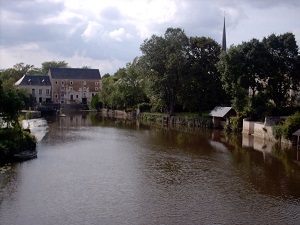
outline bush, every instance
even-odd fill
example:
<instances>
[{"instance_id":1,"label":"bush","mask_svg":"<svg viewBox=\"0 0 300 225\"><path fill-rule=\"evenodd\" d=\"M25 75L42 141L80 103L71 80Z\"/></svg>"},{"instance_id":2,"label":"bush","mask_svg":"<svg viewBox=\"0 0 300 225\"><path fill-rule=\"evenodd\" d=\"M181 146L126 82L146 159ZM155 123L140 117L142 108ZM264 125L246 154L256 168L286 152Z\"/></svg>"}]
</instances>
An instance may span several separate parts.
<instances>
[{"instance_id":1,"label":"bush","mask_svg":"<svg viewBox=\"0 0 300 225\"><path fill-rule=\"evenodd\" d=\"M300 112L298 112L293 115L288 117L282 127L282 133L284 137L285 138L289 140L293 139L292 138L292 134L299 129L300 129Z\"/></svg>"}]
</instances>

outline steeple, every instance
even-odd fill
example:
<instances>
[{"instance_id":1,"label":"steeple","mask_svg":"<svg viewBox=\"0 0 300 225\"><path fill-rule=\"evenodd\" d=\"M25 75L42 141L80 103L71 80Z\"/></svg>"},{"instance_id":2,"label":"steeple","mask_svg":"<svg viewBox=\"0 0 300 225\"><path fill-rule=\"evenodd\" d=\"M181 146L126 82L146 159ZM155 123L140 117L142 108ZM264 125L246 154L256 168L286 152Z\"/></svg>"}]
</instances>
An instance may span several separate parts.
<instances>
[{"instance_id":1,"label":"steeple","mask_svg":"<svg viewBox=\"0 0 300 225\"><path fill-rule=\"evenodd\" d=\"M225 51L226 51L226 34L225 19L225 11L224 13L224 22L223 31L222 44L221 49Z\"/></svg>"}]
</instances>

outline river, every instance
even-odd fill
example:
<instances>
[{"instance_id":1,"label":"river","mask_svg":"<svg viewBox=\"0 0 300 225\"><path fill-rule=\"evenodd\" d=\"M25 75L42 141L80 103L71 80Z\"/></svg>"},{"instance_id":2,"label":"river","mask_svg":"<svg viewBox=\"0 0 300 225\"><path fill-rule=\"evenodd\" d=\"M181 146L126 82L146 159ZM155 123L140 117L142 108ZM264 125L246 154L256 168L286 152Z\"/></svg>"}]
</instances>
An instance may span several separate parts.
<instances>
[{"instance_id":1,"label":"river","mask_svg":"<svg viewBox=\"0 0 300 225\"><path fill-rule=\"evenodd\" d=\"M52 117L27 121L32 131L38 138L38 158L25 162L8 165L0 174L0 225L7 225L121 224L300 224L300 167L297 149L292 148L281 149L276 145L240 135L226 135L220 131L204 130L191 130L182 131L139 124L135 122L102 118L94 114L73 114L62 118Z\"/></svg>"}]
</instances>

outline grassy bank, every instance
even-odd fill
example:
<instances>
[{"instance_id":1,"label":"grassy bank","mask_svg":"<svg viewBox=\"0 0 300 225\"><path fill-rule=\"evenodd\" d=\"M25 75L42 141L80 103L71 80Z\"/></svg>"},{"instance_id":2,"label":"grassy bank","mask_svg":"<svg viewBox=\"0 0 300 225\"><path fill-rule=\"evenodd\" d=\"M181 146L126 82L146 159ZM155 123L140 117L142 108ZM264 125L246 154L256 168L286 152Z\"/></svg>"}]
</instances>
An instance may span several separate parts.
<instances>
[{"instance_id":1,"label":"grassy bank","mask_svg":"<svg viewBox=\"0 0 300 225\"><path fill-rule=\"evenodd\" d=\"M168 125L167 124L186 126L191 127L212 128L213 126L211 117L205 116L200 116L196 113L180 113L173 116L168 116L167 114L159 113L151 113L143 112L138 115L138 117L139 121L143 122Z\"/></svg>"},{"instance_id":2,"label":"grassy bank","mask_svg":"<svg viewBox=\"0 0 300 225\"><path fill-rule=\"evenodd\" d=\"M31 134L29 129L15 128L0 128L0 164L4 164L5 163L14 161L14 154L18 153L25 150L34 150L36 147L36 137Z\"/></svg>"}]
</instances>

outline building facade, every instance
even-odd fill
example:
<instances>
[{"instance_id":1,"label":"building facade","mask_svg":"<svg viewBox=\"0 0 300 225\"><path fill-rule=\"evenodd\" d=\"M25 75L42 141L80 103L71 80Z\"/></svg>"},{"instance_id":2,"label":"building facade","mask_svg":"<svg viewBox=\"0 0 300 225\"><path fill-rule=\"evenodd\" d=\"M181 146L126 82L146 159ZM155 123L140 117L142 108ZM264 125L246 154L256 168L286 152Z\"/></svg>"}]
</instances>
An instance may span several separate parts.
<instances>
[{"instance_id":1,"label":"building facade","mask_svg":"<svg viewBox=\"0 0 300 225\"><path fill-rule=\"evenodd\" d=\"M51 100L51 83L48 75L33 75L25 74L24 76L15 83L16 88L25 90L32 95L35 99L36 103L50 102Z\"/></svg>"},{"instance_id":2,"label":"building facade","mask_svg":"<svg viewBox=\"0 0 300 225\"><path fill-rule=\"evenodd\" d=\"M52 87L52 100L54 103L69 104L77 104L81 103L85 104L90 101L91 101L93 96L97 94L101 87L101 76L99 70L95 69L88 69L66 68L50 68L48 73Z\"/></svg>"}]
</instances>

